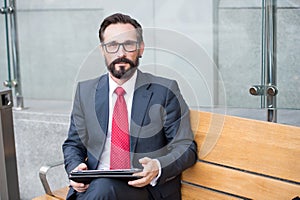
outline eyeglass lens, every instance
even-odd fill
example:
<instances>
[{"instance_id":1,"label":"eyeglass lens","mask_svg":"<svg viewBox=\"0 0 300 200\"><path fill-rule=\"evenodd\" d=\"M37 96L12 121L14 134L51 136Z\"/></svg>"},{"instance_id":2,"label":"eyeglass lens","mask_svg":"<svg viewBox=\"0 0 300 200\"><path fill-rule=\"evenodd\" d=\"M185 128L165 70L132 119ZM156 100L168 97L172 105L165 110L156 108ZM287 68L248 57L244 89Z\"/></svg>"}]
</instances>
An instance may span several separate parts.
<instances>
[{"instance_id":1,"label":"eyeglass lens","mask_svg":"<svg viewBox=\"0 0 300 200\"><path fill-rule=\"evenodd\" d=\"M106 49L107 52L110 53L116 53L119 49L122 44L123 49L128 52L132 52L137 50L137 44L139 44L135 41L127 41L123 43L111 42L104 45Z\"/></svg>"}]
</instances>

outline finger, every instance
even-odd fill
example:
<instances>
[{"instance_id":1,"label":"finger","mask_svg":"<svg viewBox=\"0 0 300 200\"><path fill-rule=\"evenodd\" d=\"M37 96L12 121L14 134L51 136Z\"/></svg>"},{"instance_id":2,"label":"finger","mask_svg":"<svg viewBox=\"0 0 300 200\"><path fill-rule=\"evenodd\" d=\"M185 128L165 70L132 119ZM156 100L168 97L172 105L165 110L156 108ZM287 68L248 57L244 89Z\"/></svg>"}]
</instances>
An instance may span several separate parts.
<instances>
[{"instance_id":1,"label":"finger","mask_svg":"<svg viewBox=\"0 0 300 200\"><path fill-rule=\"evenodd\" d=\"M70 185L77 191L79 192L83 192L87 190L89 186L89 184L78 183L73 181L70 181Z\"/></svg>"},{"instance_id":2,"label":"finger","mask_svg":"<svg viewBox=\"0 0 300 200\"><path fill-rule=\"evenodd\" d=\"M74 188L77 192L81 192L81 193L86 191L88 189L86 188Z\"/></svg>"},{"instance_id":3,"label":"finger","mask_svg":"<svg viewBox=\"0 0 300 200\"><path fill-rule=\"evenodd\" d=\"M149 184L150 182L148 184L148 179L147 177L143 177L143 178L132 181L129 181L128 184L135 187L143 187Z\"/></svg>"},{"instance_id":4,"label":"finger","mask_svg":"<svg viewBox=\"0 0 300 200\"><path fill-rule=\"evenodd\" d=\"M79 189L83 188L82 189L86 188L87 189L89 185L89 184L80 183L72 181L70 181L70 185L74 188L81 188Z\"/></svg>"},{"instance_id":5,"label":"finger","mask_svg":"<svg viewBox=\"0 0 300 200\"><path fill-rule=\"evenodd\" d=\"M90 184L86 184L85 186L84 184L84 187L79 188L81 192L84 192L88 189L89 185Z\"/></svg>"},{"instance_id":6,"label":"finger","mask_svg":"<svg viewBox=\"0 0 300 200\"><path fill-rule=\"evenodd\" d=\"M133 181L129 181L128 184L135 187L142 187L147 185L156 177L156 173L154 172L143 172L139 174L144 176L144 177Z\"/></svg>"},{"instance_id":7,"label":"finger","mask_svg":"<svg viewBox=\"0 0 300 200\"><path fill-rule=\"evenodd\" d=\"M86 190L87 189L79 188L74 188L74 190L76 190L78 192L85 192Z\"/></svg>"},{"instance_id":8,"label":"finger","mask_svg":"<svg viewBox=\"0 0 300 200\"><path fill-rule=\"evenodd\" d=\"M146 175L150 172L144 170L143 171L132 174L132 176L141 177L143 177L148 176Z\"/></svg>"},{"instance_id":9,"label":"finger","mask_svg":"<svg viewBox=\"0 0 300 200\"><path fill-rule=\"evenodd\" d=\"M78 188L84 187L84 184L82 183L80 183L70 180L70 185L75 188L75 187Z\"/></svg>"}]
</instances>

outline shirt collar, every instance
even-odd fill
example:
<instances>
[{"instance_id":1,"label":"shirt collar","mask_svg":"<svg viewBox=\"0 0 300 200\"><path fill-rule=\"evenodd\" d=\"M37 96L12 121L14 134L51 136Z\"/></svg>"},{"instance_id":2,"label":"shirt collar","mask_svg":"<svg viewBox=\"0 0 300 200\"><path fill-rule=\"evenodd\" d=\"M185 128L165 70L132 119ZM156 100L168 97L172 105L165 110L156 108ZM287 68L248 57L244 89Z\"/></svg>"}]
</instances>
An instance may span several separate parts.
<instances>
[{"instance_id":1,"label":"shirt collar","mask_svg":"<svg viewBox=\"0 0 300 200\"><path fill-rule=\"evenodd\" d=\"M109 82L109 92L110 96L111 96L117 87L121 86L126 92L126 94L131 95L133 94L134 90L137 77L137 70L136 70L131 78L124 83L123 85L119 85L112 79L110 74L108 72Z\"/></svg>"}]
</instances>

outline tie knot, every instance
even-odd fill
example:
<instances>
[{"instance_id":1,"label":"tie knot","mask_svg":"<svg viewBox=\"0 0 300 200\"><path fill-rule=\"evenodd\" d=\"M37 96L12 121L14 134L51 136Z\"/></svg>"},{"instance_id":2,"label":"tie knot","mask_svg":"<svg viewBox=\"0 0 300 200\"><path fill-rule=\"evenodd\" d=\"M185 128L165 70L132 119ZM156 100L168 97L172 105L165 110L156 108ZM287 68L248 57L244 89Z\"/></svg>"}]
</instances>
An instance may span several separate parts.
<instances>
[{"instance_id":1,"label":"tie knot","mask_svg":"<svg viewBox=\"0 0 300 200\"><path fill-rule=\"evenodd\" d=\"M119 96L121 95L122 96L126 93L124 89L121 87L117 87L114 92Z\"/></svg>"}]
</instances>

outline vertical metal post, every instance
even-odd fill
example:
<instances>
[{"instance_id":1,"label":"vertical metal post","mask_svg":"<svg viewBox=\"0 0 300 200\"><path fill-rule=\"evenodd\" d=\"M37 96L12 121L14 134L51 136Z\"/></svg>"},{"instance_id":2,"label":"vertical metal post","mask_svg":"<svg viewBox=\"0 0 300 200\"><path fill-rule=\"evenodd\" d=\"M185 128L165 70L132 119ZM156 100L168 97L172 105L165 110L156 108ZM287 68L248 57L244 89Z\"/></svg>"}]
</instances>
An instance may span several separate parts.
<instances>
[{"instance_id":1,"label":"vertical metal post","mask_svg":"<svg viewBox=\"0 0 300 200\"><path fill-rule=\"evenodd\" d=\"M263 3L263 39L263 58L264 78L266 100L267 112L267 120L271 122L277 122L277 108L276 97L277 91L276 87L277 81L276 76L277 70L277 52L276 43L277 39L276 34L277 34L276 25L276 11L277 5L276 0L264 0Z\"/></svg>"},{"instance_id":2,"label":"vertical metal post","mask_svg":"<svg viewBox=\"0 0 300 200\"><path fill-rule=\"evenodd\" d=\"M218 73L219 63L219 10L220 0L214 0L212 4L213 4L213 47L214 51L213 52L213 60L216 67L213 67L213 78L214 82L213 86L214 90L213 97L213 105L220 105L219 94L219 83L218 85L219 77Z\"/></svg>"},{"instance_id":3,"label":"vertical metal post","mask_svg":"<svg viewBox=\"0 0 300 200\"><path fill-rule=\"evenodd\" d=\"M0 11L1 14L4 14L5 20L5 27L6 45L6 50L7 62L8 76L8 80L4 82L4 85L7 87L11 88L11 73L10 52L9 37L9 33L8 16L9 11L8 9L7 2L8 1L4 0L4 4Z\"/></svg>"},{"instance_id":4,"label":"vertical metal post","mask_svg":"<svg viewBox=\"0 0 300 200\"><path fill-rule=\"evenodd\" d=\"M18 33L17 18L16 5L15 0L9 0L9 5L11 9L12 7L12 12L10 16L11 33L12 53L13 69L14 79L12 85L14 86L16 101L16 109L22 109L24 108L24 104L23 100L21 82L21 78L19 60L19 52Z\"/></svg>"},{"instance_id":5,"label":"vertical metal post","mask_svg":"<svg viewBox=\"0 0 300 200\"><path fill-rule=\"evenodd\" d=\"M19 189L17 168L16 157L15 145L13 124L12 107L13 105L12 100L12 96L11 89L7 91L0 91L0 199L4 200L9 199L16 200L20 199Z\"/></svg>"},{"instance_id":6,"label":"vertical metal post","mask_svg":"<svg viewBox=\"0 0 300 200\"><path fill-rule=\"evenodd\" d=\"M7 5L7 0L4 0L4 7L0 9L0 13L5 15L6 29L6 34L7 52L8 74L8 80L4 82L5 87L13 88L16 99L16 109L23 109L24 107L22 92L21 85L21 78L19 60L19 53L18 48L19 50L18 39L17 23L16 10L16 5L15 0L9 0L9 5ZM8 26L8 14L10 17L10 26ZM13 70L11 67L11 60L13 65ZM12 78L11 71L13 71L13 76ZM11 42L11 44L9 44L9 39ZM11 49L10 51L10 47L11 45Z\"/></svg>"}]
</instances>

